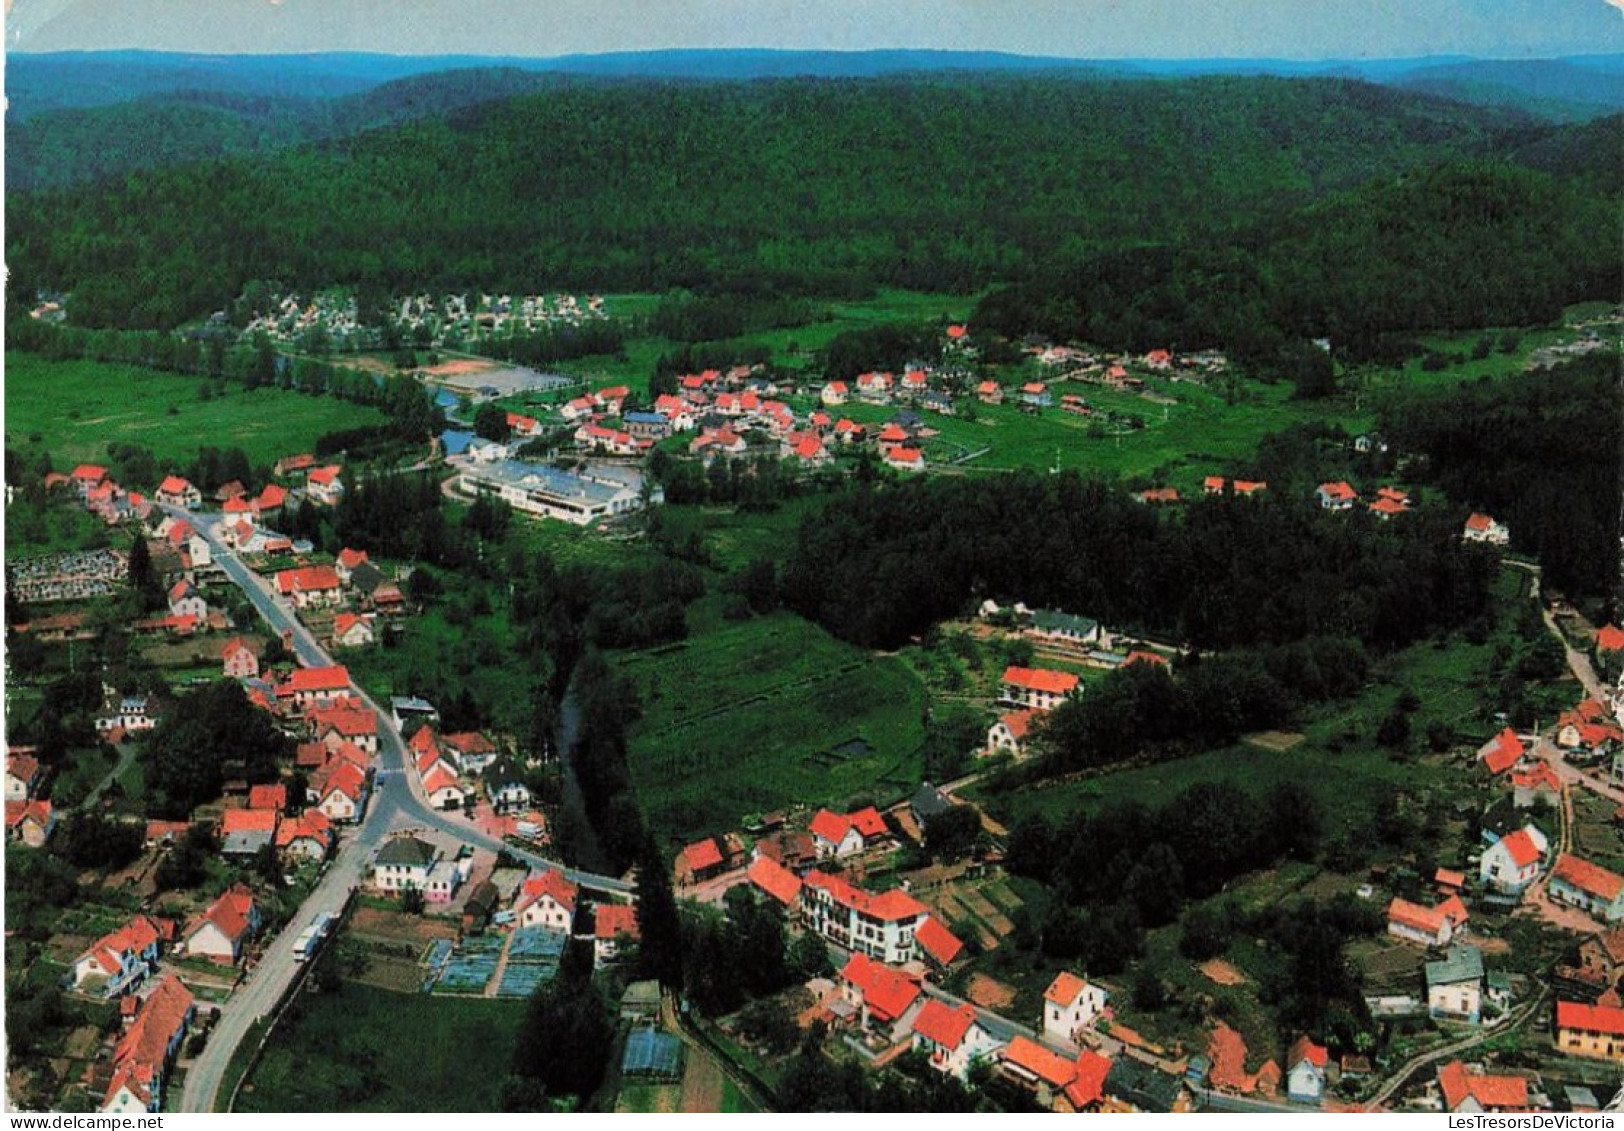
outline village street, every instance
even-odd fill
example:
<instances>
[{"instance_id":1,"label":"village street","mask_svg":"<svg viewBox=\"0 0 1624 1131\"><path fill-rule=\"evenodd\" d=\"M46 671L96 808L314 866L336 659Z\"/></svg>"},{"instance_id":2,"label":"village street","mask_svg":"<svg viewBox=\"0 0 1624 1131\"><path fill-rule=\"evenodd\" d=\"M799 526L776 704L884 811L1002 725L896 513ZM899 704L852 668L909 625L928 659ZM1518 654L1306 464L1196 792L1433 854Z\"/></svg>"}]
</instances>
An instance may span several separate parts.
<instances>
[{"instance_id":1,"label":"village street","mask_svg":"<svg viewBox=\"0 0 1624 1131\"><path fill-rule=\"evenodd\" d=\"M283 939L294 937L321 913L337 914L361 879L376 849L393 831L431 828L492 852L505 850L534 869L555 868L564 871L573 882L598 890L628 894L632 886L617 878L576 871L541 856L512 847L483 832L461 812L438 811L428 805L416 773L410 771L404 741L391 716L360 689L354 689L379 718L379 767L362 823L344 836L341 848L320 883L279 938L267 941L260 960L224 1006L203 1052L189 1068L179 1110L191 1112L213 1111L229 1060L256 1020L267 1014L290 985L299 968ZM215 524L177 508L165 508L192 523L210 544L212 558L247 596L275 634L291 634L293 652L306 666L328 666L334 661L288 607L273 595L267 582L242 564L218 539Z\"/></svg>"}]
</instances>

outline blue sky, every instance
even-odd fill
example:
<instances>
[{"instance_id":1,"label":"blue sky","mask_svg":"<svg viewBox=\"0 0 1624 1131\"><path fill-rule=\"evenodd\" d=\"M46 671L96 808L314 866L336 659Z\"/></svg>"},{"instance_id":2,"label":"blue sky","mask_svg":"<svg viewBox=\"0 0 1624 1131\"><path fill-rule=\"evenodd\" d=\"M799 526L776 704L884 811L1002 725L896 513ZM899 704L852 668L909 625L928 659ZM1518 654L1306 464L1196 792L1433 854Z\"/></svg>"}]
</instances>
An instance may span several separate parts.
<instances>
[{"instance_id":1,"label":"blue sky","mask_svg":"<svg viewBox=\"0 0 1624 1131\"><path fill-rule=\"evenodd\" d=\"M1449 53L1513 59L1624 51L1624 0L1032 0L394 0L7 0L7 43L21 51L133 48L221 53L375 51L402 54L473 53L541 56L682 47L758 47L851 50L890 47L992 50L1083 58L1276 57L1298 59L1403 57Z\"/></svg>"}]
</instances>

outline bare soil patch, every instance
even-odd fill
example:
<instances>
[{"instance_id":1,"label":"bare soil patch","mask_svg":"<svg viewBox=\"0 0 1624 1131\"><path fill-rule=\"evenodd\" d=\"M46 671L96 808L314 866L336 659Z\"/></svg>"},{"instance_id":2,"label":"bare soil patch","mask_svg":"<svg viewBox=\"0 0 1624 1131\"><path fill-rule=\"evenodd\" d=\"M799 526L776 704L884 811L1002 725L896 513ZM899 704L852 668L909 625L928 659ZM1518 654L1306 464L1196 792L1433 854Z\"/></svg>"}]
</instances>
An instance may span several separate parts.
<instances>
[{"instance_id":1,"label":"bare soil patch","mask_svg":"<svg viewBox=\"0 0 1624 1131\"><path fill-rule=\"evenodd\" d=\"M1005 1008L1015 1001L1016 993L1014 988L985 975L977 973L971 977L967 990L967 996L971 1002L984 1008L996 1010Z\"/></svg>"},{"instance_id":2,"label":"bare soil patch","mask_svg":"<svg viewBox=\"0 0 1624 1131\"><path fill-rule=\"evenodd\" d=\"M1305 737L1302 733L1274 731L1267 731L1245 736L1245 743L1263 749L1276 752L1283 752L1291 750L1301 743Z\"/></svg>"},{"instance_id":3,"label":"bare soil patch","mask_svg":"<svg viewBox=\"0 0 1624 1131\"><path fill-rule=\"evenodd\" d=\"M1214 958L1200 964L1198 968L1202 974L1217 985L1226 986L1236 986L1244 984L1247 980L1245 975L1237 968L1226 960L1219 958Z\"/></svg>"}]
</instances>

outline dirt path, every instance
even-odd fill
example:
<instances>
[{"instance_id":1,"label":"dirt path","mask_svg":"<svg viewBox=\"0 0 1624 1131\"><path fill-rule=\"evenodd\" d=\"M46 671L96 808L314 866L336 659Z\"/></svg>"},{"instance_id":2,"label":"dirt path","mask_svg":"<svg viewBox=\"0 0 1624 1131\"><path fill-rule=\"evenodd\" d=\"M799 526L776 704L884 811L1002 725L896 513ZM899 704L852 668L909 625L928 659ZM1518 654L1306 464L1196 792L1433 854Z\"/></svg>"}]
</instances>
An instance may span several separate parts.
<instances>
[{"instance_id":1,"label":"dirt path","mask_svg":"<svg viewBox=\"0 0 1624 1131\"><path fill-rule=\"evenodd\" d=\"M691 1043L687 1050L679 1111L685 1113L721 1113L725 1078L720 1067L713 1058Z\"/></svg>"}]
</instances>

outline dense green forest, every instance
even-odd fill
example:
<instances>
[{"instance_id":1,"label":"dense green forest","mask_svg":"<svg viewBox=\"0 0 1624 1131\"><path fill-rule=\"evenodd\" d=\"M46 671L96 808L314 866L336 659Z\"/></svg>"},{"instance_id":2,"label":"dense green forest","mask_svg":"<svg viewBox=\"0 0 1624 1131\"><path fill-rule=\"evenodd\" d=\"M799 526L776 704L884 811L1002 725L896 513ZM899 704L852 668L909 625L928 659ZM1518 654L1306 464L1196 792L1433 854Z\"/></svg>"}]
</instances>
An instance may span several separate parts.
<instances>
[{"instance_id":1,"label":"dense green forest","mask_svg":"<svg viewBox=\"0 0 1624 1131\"><path fill-rule=\"evenodd\" d=\"M726 289L750 280L789 293L847 293L855 285L967 290L1130 246L1201 247L1280 234L1312 271L1344 253L1323 229L1332 222L1380 232L1380 249L1407 244L1385 221L1410 206L1405 179L1446 161L1492 162L1482 216L1469 192L1451 231L1465 246L1447 266L1481 267L1480 243L1500 240L1508 223L1540 216L1526 241L1565 294L1592 286L1610 241L1588 240L1610 207L1599 188L1503 171L1525 144L1550 154L1552 130L1519 117L1347 81L1225 77L1155 82L925 77L841 82L807 80L725 84L602 84L566 86L257 158L243 158L138 172L91 187L9 194L8 256L19 284L71 291L71 317L85 325L168 326L230 303L248 279L272 278L303 289L345 282L397 289ZM1344 287L1404 288L1415 281L1405 263L1375 263ZM1298 278L1262 279L1264 293L1292 293ZM1577 232L1577 238L1546 247L1544 231ZM1339 196L1381 175L1371 195ZM1317 303L1329 309L1343 297L1334 289Z\"/></svg>"}]
</instances>

